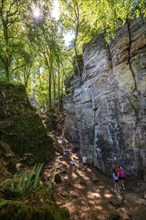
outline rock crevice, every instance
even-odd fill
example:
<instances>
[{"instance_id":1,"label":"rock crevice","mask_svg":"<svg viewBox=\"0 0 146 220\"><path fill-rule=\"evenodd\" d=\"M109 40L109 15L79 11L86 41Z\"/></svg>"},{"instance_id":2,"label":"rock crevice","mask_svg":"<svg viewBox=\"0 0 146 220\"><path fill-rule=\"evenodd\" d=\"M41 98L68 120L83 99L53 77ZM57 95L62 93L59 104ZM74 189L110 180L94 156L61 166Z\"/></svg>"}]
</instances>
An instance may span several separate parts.
<instances>
[{"instance_id":1,"label":"rock crevice","mask_svg":"<svg viewBox=\"0 0 146 220\"><path fill-rule=\"evenodd\" d=\"M146 18L142 21L139 19L134 21L130 21L117 31L114 39L107 45L102 36L98 36L83 47L83 66L82 75L73 77L68 85L68 92L64 102L64 107L66 111L65 124L65 136L78 146L80 151L81 155L86 154L89 162L100 169L105 174L110 175L113 164L118 163L123 167L128 175L133 176L139 176L142 178L146 178L144 175L146 167L146 147L145 149L146 137L145 131L146 127L146 95Z\"/></svg>"}]
</instances>

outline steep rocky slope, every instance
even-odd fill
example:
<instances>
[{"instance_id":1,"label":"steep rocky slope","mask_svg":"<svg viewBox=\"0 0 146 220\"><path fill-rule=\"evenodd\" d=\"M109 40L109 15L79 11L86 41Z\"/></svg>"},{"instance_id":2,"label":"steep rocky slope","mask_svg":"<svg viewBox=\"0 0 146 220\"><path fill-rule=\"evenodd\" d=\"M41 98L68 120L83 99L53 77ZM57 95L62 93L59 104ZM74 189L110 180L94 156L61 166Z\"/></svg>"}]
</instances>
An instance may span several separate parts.
<instances>
[{"instance_id":1,"label":"steep rocky slope","mask_svg":"<svg viewBox=\"0 0 146 220\"><path fill-rule=\"evenodd\" d=\"M55 160L47 167L46 165L45 174L50 180L54 174L59 175L61 180L57 183L53 182L52 186L55 192L55 197L58 204L69 209L70 215L70 220L137 220L145 220L146 212L146 182L140 180L138 181L134 178L125 177L125 182L126 190L121 190L120 194L115 193L114 189L114 185L111 176L110 178L102 174L96 169L89 165L85 168L82 164L80 159L76 153L73 153L74 146L72 145L63 138L63 136L57 137L58 141ZM67 157L62 156L62 152L63 146L67 146ZM75 169L73 169L71 161L74 156L77 163Z\"/></svg>"}]
</instances>

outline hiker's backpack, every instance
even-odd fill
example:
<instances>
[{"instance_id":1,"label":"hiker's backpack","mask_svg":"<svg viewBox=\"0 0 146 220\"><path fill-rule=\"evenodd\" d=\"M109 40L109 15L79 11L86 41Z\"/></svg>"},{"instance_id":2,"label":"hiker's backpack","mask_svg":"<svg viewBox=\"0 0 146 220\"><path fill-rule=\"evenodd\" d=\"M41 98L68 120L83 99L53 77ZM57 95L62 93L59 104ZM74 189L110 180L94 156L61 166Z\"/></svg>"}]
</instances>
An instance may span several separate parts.
<instances>
[{"instance_id":1,"label":"hiker's backpack","mask_svg":"<svg viewBox=\"0 0 146 220\"><path fill-rule=\"evenodd\" d=\"M120 173L120 177L124 177L125 175L123 170L121 169Z\"/></svg>"}]
</instances>

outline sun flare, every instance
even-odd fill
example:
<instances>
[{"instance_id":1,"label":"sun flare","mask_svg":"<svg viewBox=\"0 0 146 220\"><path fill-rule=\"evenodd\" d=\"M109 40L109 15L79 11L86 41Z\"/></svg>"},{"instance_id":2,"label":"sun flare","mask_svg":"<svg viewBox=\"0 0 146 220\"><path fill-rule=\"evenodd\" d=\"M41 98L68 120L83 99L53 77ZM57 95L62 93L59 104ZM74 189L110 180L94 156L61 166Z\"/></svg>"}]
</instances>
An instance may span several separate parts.
<instances>
[{"instance_id":1,"label":"sun flare","mask_svg":"<svg viewBox=\"0 0 146 220\"><path fill-rule=\"evenodd\" d=\"M39 18L41 13L40 14L40 9L38 8L34 8L33 11L33 15L35 18Z\"/></svg>"}]
</instances>

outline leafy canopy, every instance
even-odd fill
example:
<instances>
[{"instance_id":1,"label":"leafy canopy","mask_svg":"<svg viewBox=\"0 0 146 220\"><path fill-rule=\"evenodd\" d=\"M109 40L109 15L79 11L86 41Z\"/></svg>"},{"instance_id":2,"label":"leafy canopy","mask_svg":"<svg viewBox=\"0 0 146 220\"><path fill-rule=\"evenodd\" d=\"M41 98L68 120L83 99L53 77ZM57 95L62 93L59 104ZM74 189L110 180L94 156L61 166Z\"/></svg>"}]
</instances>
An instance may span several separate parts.
<instances>
[{"instance_id":1,"label":"leafy canopy","mask_svg":"<svg viewBox=\"0 0 146 220\"><path fill-rule=\"evenodd\" d=\"M136 18L146 16L146 0L61 0L38 0L1 0L0 3L0 80L15 81L23 83L26 87L29 94L41 107L49 109L56 108L56 102L61 103L65 90L64 81L73 75L73 60L77 61L77 57L81 54L83 45L92 39L96 34L103 33L107 41L112 37L120 26L124 25L127 19L134 19ZM67 33L73 33L73 39L68 47L65 43L64 36ZM58 4L59 6L59 19L55 19L52 14L53 8ZM77 70L79 69L76 61Z\"/></svg>"}]
</instances>

